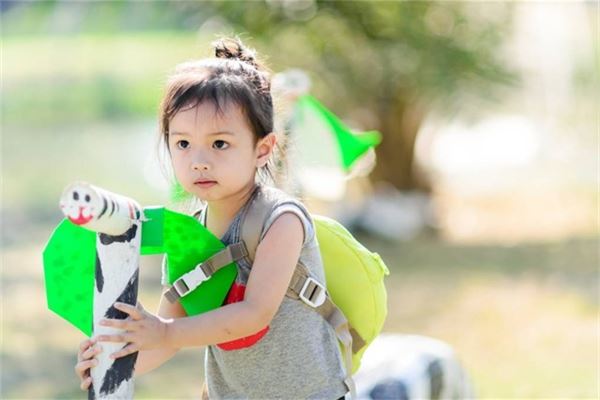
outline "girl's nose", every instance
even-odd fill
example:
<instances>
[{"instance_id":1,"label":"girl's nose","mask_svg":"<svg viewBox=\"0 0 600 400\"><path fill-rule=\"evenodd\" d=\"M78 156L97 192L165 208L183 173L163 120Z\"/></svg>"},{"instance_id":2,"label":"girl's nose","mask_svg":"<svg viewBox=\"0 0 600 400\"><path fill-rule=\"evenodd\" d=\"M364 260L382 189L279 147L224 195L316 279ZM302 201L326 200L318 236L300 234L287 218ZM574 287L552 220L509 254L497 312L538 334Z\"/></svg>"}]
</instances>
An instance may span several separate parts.
<instances>
[{"instance_id":1,"label":"girl's nose","mask_svg":"<svg viewBox=\"0 0 600 400\"><path fill-rule=\"evenodd\" d=\"M202 161L196 160L197 161L193 161L191 166L192 170L197 171L207 171L210 169L209 165L206 161Z\"/></svg>"}]
</instances>

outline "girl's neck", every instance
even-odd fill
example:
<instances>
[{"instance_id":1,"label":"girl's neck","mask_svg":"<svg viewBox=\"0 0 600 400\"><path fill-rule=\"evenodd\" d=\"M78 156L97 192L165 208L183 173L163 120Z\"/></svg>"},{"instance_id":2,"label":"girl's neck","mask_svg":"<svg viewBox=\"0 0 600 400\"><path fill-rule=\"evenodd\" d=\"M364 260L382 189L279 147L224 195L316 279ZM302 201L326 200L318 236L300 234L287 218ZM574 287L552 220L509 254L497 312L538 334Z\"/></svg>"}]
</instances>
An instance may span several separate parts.
<instances>
[{"instance_id":1,"label":"girl's neck","mask_svg":"<svg viewBox=\"0 0 600 400\"><path fill-rule=\"evenodd\" d=\"M256 185L253 181L252 183L236 193L217 201L207 201L206 218L206 227L217 236L220 237L224 234L237 213L246 203L254 191Z\"/></svg>"}]
</instances>

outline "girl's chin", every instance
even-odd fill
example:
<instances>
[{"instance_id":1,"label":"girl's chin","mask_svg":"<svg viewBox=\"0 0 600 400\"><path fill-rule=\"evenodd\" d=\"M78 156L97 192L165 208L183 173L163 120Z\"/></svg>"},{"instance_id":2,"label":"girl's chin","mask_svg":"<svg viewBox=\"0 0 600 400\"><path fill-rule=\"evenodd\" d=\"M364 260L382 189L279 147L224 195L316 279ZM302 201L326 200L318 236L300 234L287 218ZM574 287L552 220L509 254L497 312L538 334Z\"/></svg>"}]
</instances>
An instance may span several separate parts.
<instances>
[{"instance_id":1,"label":"girl's chin","mask_svg":"<svg viewBox=\"0 0 600 400\"><path fill-rule=\"evenodd\" d=\"M194 187L192 192L190 193L193 193L195 197L202 201L212 201L217 200L222 197L215 189L214 186L210 188L204 188Z\"/></svg>"}]
</instances>

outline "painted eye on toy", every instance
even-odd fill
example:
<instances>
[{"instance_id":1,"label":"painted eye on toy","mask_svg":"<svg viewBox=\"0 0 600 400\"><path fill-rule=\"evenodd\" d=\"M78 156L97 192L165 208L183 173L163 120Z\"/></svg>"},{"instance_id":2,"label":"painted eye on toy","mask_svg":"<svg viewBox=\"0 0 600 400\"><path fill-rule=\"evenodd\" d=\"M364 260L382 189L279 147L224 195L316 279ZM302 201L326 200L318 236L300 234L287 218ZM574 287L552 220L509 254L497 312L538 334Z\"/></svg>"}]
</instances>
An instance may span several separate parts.
<instances>
[{"instance_id":1,"label":"painted eye on toy","mask_svg":"<svg viewBox=\"0 0 600 400\"><path fill-rule=\"evenodd\" d=\"M90 195L86 195L85 197L85 201L89 203L91 200L91 199Z\"/></svg>"},{"instance_id":2,"label":"painted eye on toy","mask_svg":"<svg viewBox=\"0 0 600 400\"><path fill-rule=\"evenodd\" d=\"M74 191L73 194L73 199L77 201L78 199L79 201L79 196L78 192Z\"/></svg>"}]
</instances>

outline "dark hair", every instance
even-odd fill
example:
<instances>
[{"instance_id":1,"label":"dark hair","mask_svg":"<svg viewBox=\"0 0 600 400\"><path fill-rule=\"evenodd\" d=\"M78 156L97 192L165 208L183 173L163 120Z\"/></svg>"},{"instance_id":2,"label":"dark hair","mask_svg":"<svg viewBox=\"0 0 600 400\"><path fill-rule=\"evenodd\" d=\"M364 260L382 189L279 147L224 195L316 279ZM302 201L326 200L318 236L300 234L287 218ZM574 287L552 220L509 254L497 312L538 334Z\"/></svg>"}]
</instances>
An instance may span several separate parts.
<instances>
[{"instance_id":1,"label":"dark hair","mask_svg":"<svg viewBox=\"0 0 600 400\"><path fill-rule=\"evenodd\" d=\"M244 46L239 38L223 38L211 43L215 51L215 58L211 58L186 62L178 65L167 81L165 94L160 106L159 117L161 140L168 150L169 121L183 108L193 107L208 101L214 105L218 113L222 114L227 105L234 104L240 107L254 133L254 145L260 139L273 132L274 122L273 102L271 94L270 71L256 59L255 51ZM274 178L268 163L263 169L267 177Z\"/></svg>"}]
</instances>

